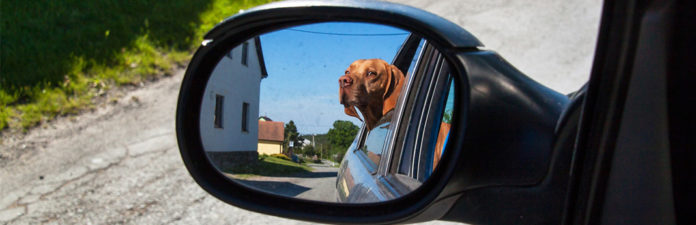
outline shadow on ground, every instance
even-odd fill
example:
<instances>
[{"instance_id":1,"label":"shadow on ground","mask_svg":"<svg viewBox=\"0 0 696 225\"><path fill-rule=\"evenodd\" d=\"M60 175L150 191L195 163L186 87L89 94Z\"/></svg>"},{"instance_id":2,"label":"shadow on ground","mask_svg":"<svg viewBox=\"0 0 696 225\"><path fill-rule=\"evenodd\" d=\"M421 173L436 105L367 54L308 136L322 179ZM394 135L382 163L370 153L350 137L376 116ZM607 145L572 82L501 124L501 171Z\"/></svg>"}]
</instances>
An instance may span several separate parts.
<instances>
[{"instance_id":1,"label":"shadow on ground","mask_svg":"<svg viewBox=\"0 0 696 225\"><path fill-rule=\"evenodd\" d=\"M259 189L274 194L282 195L292 197L294 197L302 193L311 189L311 188L306 187L294 184L289 182L277 181L264 181L244 180L236 179L235 181L255 189Z\"/></svg>"},{"instance_id":2,"label":"shadow on ground","mask_svg":"<svg viewBox=\"0 0 696 225\"><path fill-rule=\"evenodd\" d=\"M335 177L337 176L337 172L304 172L302 173L291 174L284 177L288 177L305 178L318 178L331 177Z\"/></svg>"}]
</instances>

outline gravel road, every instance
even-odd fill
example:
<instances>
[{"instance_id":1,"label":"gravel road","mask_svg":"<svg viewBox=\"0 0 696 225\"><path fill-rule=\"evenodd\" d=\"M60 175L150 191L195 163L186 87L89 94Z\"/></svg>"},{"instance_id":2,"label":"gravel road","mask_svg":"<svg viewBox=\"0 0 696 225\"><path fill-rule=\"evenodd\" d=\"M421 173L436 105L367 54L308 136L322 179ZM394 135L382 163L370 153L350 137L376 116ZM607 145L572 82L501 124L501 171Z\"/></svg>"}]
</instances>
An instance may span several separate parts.
<instances>
[{"instance_id":1,"label":"gravel road","mask_svg":"<svg viewBox=\"0 0 696 225\"><path fill-rule=\"evenodd\" d=\"M174 108L183 70L179 70L174 75L146 85L97 107L94 111L77 116L60 118L35 129L20 137L3 136L0 148L0 223L11 224L278 224L307 224L303 222L258 214L224 204L201 190L189 176L180 159L174 135ZM464 27L480 39L488 48L496 51L523 72L542 83L562 92L570 92L581 86L588 79L596 36L601 4L599 0L572 1L558 1L544 0L511 2L498 0L470 1L401 0L400 2L433 12ZM447 222L436 221L428 224L439 224Z\"/></svg>"},{"instance_id":2,"label":"gravel road","mask_svg":"<svg viewBox=\"0 0 696 225\"><path fill-rule=\"evenodd\" d=\"M596 41L601 11L601 0L556 1L552 0L466 0L448 1L426 0L396 0L393 1L423 9L443 17L461 26L478 38L486 48L497 52L518 69L535 80L562 93L567 93L577 90L588 80Z\"/></svg>"}]
</instances>

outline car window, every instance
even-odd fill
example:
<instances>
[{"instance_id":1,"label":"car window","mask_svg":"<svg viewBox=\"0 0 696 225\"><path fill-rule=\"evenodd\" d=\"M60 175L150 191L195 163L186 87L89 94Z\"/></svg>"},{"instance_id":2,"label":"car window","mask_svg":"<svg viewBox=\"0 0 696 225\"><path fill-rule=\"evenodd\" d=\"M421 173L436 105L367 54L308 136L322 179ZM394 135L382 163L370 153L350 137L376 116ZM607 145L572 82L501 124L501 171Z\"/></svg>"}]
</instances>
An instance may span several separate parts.
<instances>
[{"instance_id":1,"label":"car window","mask_svg":"<svg viewBox=\"0 0 696 225\"><path fill-rule=\"evenodd\" d=\"M375 128L370 131L365 140L364 145L360 149L367 157L371 163L373 163L375 169L379 165L382 154L383 149L386 141L389 129L391 122L386 122L376 126Z\"/></svg>"}]
</instances>

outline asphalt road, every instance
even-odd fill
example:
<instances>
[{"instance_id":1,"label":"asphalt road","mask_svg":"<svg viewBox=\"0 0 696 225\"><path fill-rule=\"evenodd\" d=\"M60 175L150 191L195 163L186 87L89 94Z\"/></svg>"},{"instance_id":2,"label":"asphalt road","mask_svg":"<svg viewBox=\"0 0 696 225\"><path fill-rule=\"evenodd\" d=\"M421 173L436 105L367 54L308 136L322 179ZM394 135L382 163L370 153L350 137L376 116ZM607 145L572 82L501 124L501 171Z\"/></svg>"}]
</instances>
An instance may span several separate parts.
<instances>
[{"instance_id":1,"label":"asphalt road","mask_svg":"<svg viewBox=\"0 0 696 225\"><path fill-rule=\"evenodd\" d=\"M15 224L281 224L306 224L301 222L251 212L222 203L199 188L187 173L181 161L174 136L174 112L178 90L183 71L179 70L172 76L120 95L114 94L114 99L80 116L60 118L20 136L3 136L0 150L0 223ZM581 86L588 79L601 4L598 0L573 1L529 0L512 2L499 0L469 1L403 0L399 1L437 14L464 27L480 39L488 49L495 50L520 70L539 82L562 92L570 92Z\"/></svg>"},{"instance_id":2,"label":"asphalt road","mask_svg":"<svg viewBox=\"0 0 696 225\"><path fill-rule=\"evenodd\" d=\"M307 165L314 169L311 172L295 174L284 177L257 176L244 179L235 179L241 183L268 192L280 195L305 199L329 202L336 202L335 187L336 179L338 168L323 164L315 164L311 163Z\"/></svg>"}]
</instances>

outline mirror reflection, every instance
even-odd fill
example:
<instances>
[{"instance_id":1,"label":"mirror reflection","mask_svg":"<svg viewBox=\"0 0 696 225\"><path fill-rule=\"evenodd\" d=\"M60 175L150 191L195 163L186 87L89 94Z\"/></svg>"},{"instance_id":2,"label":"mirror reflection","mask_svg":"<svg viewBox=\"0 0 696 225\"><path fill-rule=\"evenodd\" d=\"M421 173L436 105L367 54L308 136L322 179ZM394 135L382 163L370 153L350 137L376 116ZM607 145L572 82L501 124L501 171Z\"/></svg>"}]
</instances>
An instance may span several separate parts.
<instances>
[{"instance_id":1,"label":"mirror reflection","mask_svg":"<svg viewBox=\"0 0 696 225\"><path fill-rule=\"evenodd\" d=\"M217 64L208 81L201 107L200 130L203 146L211 163L230 179L256 189L284 196L330 202L358 203L384 201L402 196L419 187L437 167L449 138L454 102L454 87L447 63L437 50L425 40L402 29L377 24L346 22L330 22L298 26L267 33L250 39L230 50Z\"/></svg>"}]
</instances>

